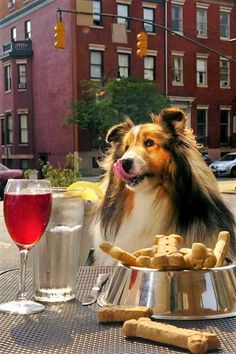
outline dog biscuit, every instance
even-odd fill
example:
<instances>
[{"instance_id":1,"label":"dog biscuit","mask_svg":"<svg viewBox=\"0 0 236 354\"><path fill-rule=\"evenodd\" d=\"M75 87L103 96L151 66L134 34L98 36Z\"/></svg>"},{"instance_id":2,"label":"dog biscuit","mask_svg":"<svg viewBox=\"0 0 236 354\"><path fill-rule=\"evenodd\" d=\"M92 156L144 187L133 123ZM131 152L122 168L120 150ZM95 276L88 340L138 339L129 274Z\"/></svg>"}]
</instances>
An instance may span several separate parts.
<instances>
[{"instance_id":1,"label":"dog biscuit","mask_svg":"<svg viewBox=\"0 0 236 354\"><path fill-rule=\"evenodd\" d=\"M140 256L146 256L153 257L156 252L157 254L157 247L155 244L154 246L146 248L141 249L134 252L133 255L138 258Z\"/></svg>"},{"instance_id":2,"label":"dog biscuit","mask_svg":"<svg viewBox=\"0 0 236 354\"><path fill-rule=\"evenodd\" d=\"M159 235L155 235L154 238L154 245L157 245L158 247L158 252L168 254L178 252L181 245L183 241L183 239L180 235L174 234L170 234L169 236Z\"/></svg>"},{"instance_id":3,"label":"dog biscuit","mask_svg":"<svg viewBox=\"0 0 236 354\"><path fill-rule=\"evenodd\" d=\"M111 306L108 305L103 307L98 310L98 316L99 322L103 323L112 322L123 322L130 319L137 319L141 317L150 317L153 315L153 311L151 308L144 306L126 307L128 306L115 306L111 305Z\"/></svg>"},{"instance_id":4,"label":"dog biscuit","mask_svg":"<svg viewBox=\"0 0 236 354\"><path fill-rule=\"evenodd\" d=\"M206 268L211 268L215 267L217 260L217 259L212 249L208 248L207 247L207 252L205 260L203 264L203 267Z\"/></svg>"},{"instance_id":5,"label":"dog biscuit","mask_svg":"<svg viewBox=\"0 0 236 354\"><path fill-rule=\"evenodd\" d=\"M203 265L207 255L207 249L205 245L201 243L193 243L192 246L192 248L184 257L186 263L186 267L189 269L191 269L198 270L203 268Z\"/></svg>"},{"instance_id":6,"label":"dog biscuit","mask_svg":"<svg viewBox=\"0 0 236 354\"><path fill-rule=\"evenodd\" d=\"M198 354L205 353L209 350L213 350L218 348L220 344L219 340L216 334L211 333L207 332L201 332L194 330L186 329L177 327L173 325L166 324L153 321L149 318L140 318L137 320L133 319L126 321L123 325L123 333L128 337L139 337L147 339L164 344L171 345L187 349L192 353Z\"/></svg>"},{"instance_id":7,"label":"dog biscuit","mask_svg":"<svg viewBox=\"0 0 236 354\"><path fill-rule=\"evenodd\" d=\"M164 254L157 253L156 255L152 257L146 256L139 256L137 259L137 264L142 267L160 269L162 269L168 266L169 264L168 260L168 256Z\"/></svg>"},{"instance_id":8,"label":"dog biscuit","mask_svg":"<svg viewBox=\"0 0 236 354\"><path fill-rule=\"evenodd\" d=\"M109 255L117 260L118 260L124 264L132 266L137 266L137 258L131 254L127 252L121 248L112 244L108 242L103 242L100 246L101 250L102 250Z\"/></svg>"},{"instance_id":9,"label":"dog biscuit","mask_svg":"<svg viewBox=\"0 0 236 354\"><path fill-rule=\"evenodd\" d=\"M215 267L219 267L223 265L224 261L229 249L230 237L230 236L229 232L225 231L221 231L218 236L218 240L213 251L217 259L217 261Z\"/></svg>"}]
</instances>

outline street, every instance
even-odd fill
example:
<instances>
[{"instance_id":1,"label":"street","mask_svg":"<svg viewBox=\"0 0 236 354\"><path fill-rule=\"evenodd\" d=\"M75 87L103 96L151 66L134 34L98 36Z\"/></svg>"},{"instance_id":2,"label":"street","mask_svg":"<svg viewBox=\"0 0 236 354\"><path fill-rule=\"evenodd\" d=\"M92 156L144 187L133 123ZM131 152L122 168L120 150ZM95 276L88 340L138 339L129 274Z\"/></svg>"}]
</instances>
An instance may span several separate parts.
<instances>
[{"instance_id":1,"label":"street","mask_svg":"<svg viewBox=\"0 0 236 354\"><path fill-rule=\"evenodd\" d=\"M6 229L3 216L3 202L0 202L0 261L0 271L12 268L19 267L19 251L17 247L11 239ZM227 205L233 213L236 220L236 189L235 191L236 183L236 179L221 178L218 181L219 188ZM29 265L31 260L31 251L29 254Z\"/></svg>"}]
</instances>

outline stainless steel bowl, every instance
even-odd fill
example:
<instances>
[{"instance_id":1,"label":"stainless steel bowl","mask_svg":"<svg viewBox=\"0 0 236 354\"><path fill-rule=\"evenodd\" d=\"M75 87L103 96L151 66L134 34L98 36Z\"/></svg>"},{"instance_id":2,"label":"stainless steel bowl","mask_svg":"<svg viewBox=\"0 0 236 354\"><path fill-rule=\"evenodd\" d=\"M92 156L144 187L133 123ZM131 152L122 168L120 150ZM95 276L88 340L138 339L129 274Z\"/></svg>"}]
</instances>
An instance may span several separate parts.
<instances>
[{"instance_id":1,"label":"stainless steel bowl","mask_svg":"<svg viewBox=\"0 0 236 354\"><path fill-rule=\"evenodd\" d=\"M98 301L98 305L103 306L108 304L133 306L142 305L147 306L152 308L154 312L154 318L161 319L181 320L204 319L211 319L236 316L236 264L229 260L226 265L222 267L195 271L190 270L176 271L162 271L151 269L125 266L121 264L117 266L111 278L110 283L106 291L99 296Z\"/></svg>"}]
</instances>

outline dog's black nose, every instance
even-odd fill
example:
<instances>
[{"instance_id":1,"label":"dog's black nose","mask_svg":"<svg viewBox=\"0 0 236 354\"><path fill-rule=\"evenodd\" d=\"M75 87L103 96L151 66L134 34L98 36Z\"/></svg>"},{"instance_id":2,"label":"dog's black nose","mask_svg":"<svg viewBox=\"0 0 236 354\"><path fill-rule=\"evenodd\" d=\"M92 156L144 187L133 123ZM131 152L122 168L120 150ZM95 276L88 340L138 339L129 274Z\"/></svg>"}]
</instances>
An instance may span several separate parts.
<instances>
[{"instance_id":1,"label":"dog's black nose","mask_svg":"<svg viewBox=\"0 0 236 354\"><path fill-rule=\"evenodd\" d=\"M124 171L128 173L131 169L133 165L133 159L129 158L125 159L123 159L122 162L122 166L124 170Z\"/></svg>"}]
</instances>

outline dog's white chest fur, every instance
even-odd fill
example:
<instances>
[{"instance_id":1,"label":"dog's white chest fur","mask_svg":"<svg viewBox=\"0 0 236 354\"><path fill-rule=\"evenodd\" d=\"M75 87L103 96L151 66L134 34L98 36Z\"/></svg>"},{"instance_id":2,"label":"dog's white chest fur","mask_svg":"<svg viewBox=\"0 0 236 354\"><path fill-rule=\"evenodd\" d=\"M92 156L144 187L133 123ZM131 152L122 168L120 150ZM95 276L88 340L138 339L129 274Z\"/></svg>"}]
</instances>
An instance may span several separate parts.
<instances>
[{"instance_id":1,"label":"dog's white chest fur","mask_svg":"<svg viewBox=\"0 0 236 354\"><path fill-rule=\"evenodd\" d=\"M128 217L124 217L114 241L108 239L107 241L111 242L129 252L133 252L139 249L152 246L155 234L168 234L170 229L170 212L169 203L167 199L156 200L156 196L155 193L135 193L134 207ZM113 259L99 250L99 244L105 240L100 233L98 235L98 227L96 227L95 244L96 260L96 264L109 265L114 263Z\"/></svg>"}]
</instances>

